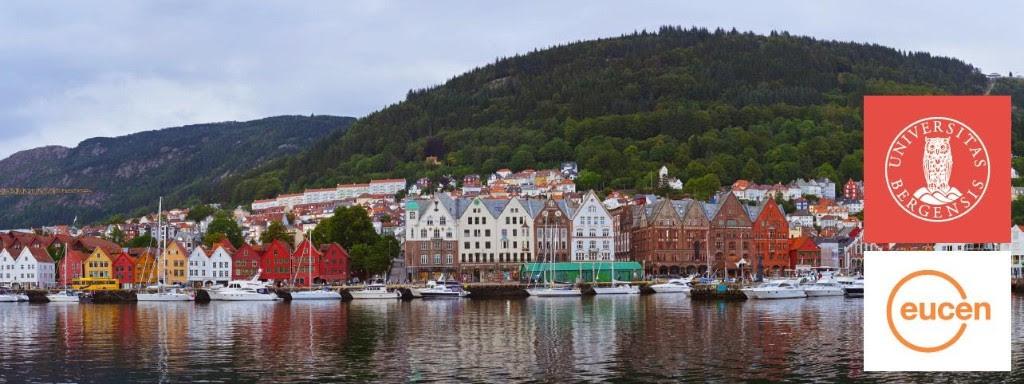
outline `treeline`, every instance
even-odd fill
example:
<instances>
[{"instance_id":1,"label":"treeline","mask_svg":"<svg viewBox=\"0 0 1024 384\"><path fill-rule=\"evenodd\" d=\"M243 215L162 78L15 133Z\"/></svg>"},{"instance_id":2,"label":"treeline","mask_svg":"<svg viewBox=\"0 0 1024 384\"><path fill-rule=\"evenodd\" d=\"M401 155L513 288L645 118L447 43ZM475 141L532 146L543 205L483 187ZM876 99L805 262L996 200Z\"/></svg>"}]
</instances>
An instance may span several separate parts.
<instances>
[{"instance_id":1,"label":"treeline","mask_svg":"<svg viewBox=\"0 0 1024 384\"><path fill-rule=\"evenodd\" d=\"M797 177L861 178L861 102L865 94L980 94L986 89L986 79L976 68L955 59L873 45L821 40L779 33L764 36L734 31L665 27L656 32L639 32L615 38L578 42L506 58L454 78L439 86L409 92L405 100L360 119L347 133L335 133L301 155L268 164L222 188L222 199L240 203L280 193L382 177L439 177L446 174L488 173L503 167L515 169L555 166L562 160L574 160L588 173L581 187L651 190L655 169L666 163L672 175L685 180L700 178L725 182L742 177L765 183L790 180ZM423 160L435 155L444 163L438 167Z\"/></svg>"}]
</instances>

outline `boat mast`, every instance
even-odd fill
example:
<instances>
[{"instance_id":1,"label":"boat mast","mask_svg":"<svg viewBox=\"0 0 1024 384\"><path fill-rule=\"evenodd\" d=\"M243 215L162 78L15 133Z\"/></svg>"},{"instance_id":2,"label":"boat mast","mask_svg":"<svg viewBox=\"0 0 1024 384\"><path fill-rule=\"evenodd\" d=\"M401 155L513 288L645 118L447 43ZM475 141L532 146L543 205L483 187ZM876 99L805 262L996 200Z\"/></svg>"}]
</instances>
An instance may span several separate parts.
<instances>
[{"instance_id":1,"label":"boat mast","mask_svg":"<svg viewBox=\"0 0 1024 384\"><path fill-rule=\"evenodd\" d=\"M156 257L158 270L157 269L158 285L158 291L162 293L163 291L163 286L166 281L166 276L165 269L163 265L163 250L165 238L166 237L162 227L162 195L158 201L158 226L157 228L159 237L157 243L158 248Z\"/></svg>"}]
</instances>

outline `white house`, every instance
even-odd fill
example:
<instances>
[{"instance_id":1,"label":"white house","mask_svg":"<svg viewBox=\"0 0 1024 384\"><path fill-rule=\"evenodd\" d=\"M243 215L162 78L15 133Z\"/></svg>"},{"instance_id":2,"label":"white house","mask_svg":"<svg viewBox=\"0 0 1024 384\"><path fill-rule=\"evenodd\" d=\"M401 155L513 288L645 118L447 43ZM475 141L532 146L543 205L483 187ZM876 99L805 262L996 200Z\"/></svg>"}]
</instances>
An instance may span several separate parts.
<instances>
[{"instance_id":1,"label":"white house","mask_svg":"<svg viewBox=\"0 0 1024 384\"><path fill-rule=\"evenodd\" d=\"M614 260L615 254L613 226L611 216L591 189L583 198L579 206L575 211L572 224L573 232L573 239L571 249L571 257L573 261Z\"/></svg>"},{"instance_id":2,"label":"white house","mask_svg":"<svg viewBox=\"0 0 1024 384\"><path fill-rule=\"evenodd\" d=\"M190 285L196 286L200 286L208 281L212 281L211 262L210 263L209 251L202 246L198 246L193 249L188 258L188 277L187 279Z\"/></svg>"},{"instance_id":3,"label":"white house","mask_svg":"<svg viewBox=\"0 0 1024 384\"><path fill-rule=\"evenodd\" d=\"M232 272L232 256L234 252L234 248L221 245L217 245L215 249L209 258L210 266L209 270L211 276L210 280L217 284L226 284L231 280Z\"/></svg>"},{"instance_id":4,"label":"white house","mask_svg":"<svg viewBox=\"0 0 1024 384\"><path fill-rule=\"evenodd\" d=\"M1014 277L1024 277L1024 230L1023 226L1017 225L1013 225L1010 230L1011 232L1011 242L1008 247L1011 254L1011 262L1013 274Z\"/></svg>"},{"instance_id":5,"label":"white house","mask_svg":"<svg viewBox=\"0 0 1024 384\"><path fill-rule=\"evenodd\" d=\"M532 239L534 212L539 211L541 203L536 200L522 200L518 198L513 198L504 207L497 219L496 241L499 254L499 260L516 263L528 262L533 260ZM531 202L539 203L528 207Z\"/></svg>"},{"instance_id":6,"label":"white house","mask_svg":"<svg viewBox=\"0 0 1024 384\"><path fill-rule=\"evenodd\" d=\"M28 288L50 288L56 285L56 281L55 262L44 248L28 247L24 247L21 251L19 256L14 260L11 283L16 283Z\"/></svg>"},{"instance_id":7,"label":"white house","mask_svg":"<svg viewBox=\"0 0 1024 384\"><path fill-rule=\"evenodd\" d=\"M383 179L379 180L371 180L368 186L368 193L373 194L393 195L400 191L405 190L407 183L405 179Z\"/></svg>"},{"instance_id":8,"label":"white house","mask_svg":"<svg viewBox=\"0 0 1024 384\"><path fill-rule=\"evenodd\" d=\"M16 265L16 259L17 255L11 255L7 248L0 251L0 283L10 284L16 274L14 270Z\"/></svg>"}]
</instances>

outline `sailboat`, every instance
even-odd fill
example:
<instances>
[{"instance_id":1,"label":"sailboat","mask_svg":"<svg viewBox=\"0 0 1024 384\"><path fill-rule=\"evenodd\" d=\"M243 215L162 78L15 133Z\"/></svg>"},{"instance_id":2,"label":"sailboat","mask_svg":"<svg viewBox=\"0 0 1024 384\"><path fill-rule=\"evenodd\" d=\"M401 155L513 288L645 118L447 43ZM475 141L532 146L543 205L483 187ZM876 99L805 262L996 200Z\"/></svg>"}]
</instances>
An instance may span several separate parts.
<instances>
[{"instance_id":1,"label":"sailboat","mask_svg":"<svg viewBox=\"0 0 1024 384\"><path fill-rule=\"evenodd\" d=\"M612 260L611 267L611 287L598 287L596 286L593 288L596 294L640 294L639 286L633 286L626 282L617 281L615 278L615 262Z\"/></svg>"},{"instance_id":2,"label":"sailboat","mask_svg":"<svg viewBox=\"0 0 1024 384\"><path fill-rule=\"evenodd\" d=\"M162 225L162 196L158 204L158 229L159 235L157 255L154 259L157 263L158 271L158 283L157 292L153 293L137 293L137 301L157 301L161 302L170 301L194 301L194 295L185 292L177 288L170 290L165 290L166 272L164 267L162 258L163 250L166 245L166 237Z\"/></svg>"},{"instance_id":3,"label":"sailboat","mask_svg":"<svg viewBox=\"0 0 1024 384\"><path fill-rule=\"evenodd\" d=\"M548 276L544 279L545 287L537 287L525 289L530 296L543 297L567 297L582 296L581 290L571 285L556 285L554 281L554 265L553 261L554 255L552 247L548 245L548 258L547 263L549 267ZM551 234L551 230L546 230L545 234L550 240ZM548 244L554 243L557 248L558 241L549 241ZM556 225L556 231L558 229Z\"/></svg>"},{"instance_id":4,"label":"sailboat","mask_svg":"<svg viewBox=\"0 0 1024 384\"><path fill-rule=\"evenodd\" d=\"M68 243L64 243L64 254L62 260L64 262L64 266L62 269L63 278L62 279L65 283L62 291L48 294L47 299L51 302L67 302L76 303L80 302L79 294L69 289L67 285L68 277L67 273L68 266L68 262L67 258L68 254Z\"/></svg>"},{"instance_id":5,"label":"sailboat","mask_svg":"<svg viewBox=\"0 0 1024 384\"><path fill-rule=\"evenodd\" d=\"M293 292L291 294L292 300L338 300L342 299L342 295L337 291L331 289L325 285L322 289L314 290L312 282L313 259L311 254L312 240L307 238L308 243L306 247L308 280L305 281L309 286L309 290ZM300 260L300 267L301 265L301 258Z\"/></svg>"}]
</instances>

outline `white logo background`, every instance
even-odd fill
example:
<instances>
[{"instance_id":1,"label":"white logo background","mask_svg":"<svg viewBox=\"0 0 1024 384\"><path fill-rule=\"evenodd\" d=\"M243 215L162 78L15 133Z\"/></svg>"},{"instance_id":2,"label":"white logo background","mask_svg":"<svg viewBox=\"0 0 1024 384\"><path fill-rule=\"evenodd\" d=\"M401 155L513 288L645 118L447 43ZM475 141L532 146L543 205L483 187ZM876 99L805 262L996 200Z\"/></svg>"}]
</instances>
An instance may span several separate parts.
<instances>
[{"instance_id":1,"label":"white logo background","mask_svg":"<svg viewBox=\"0 0 1024 384\"><path fill-rule=\"evenodd\" d=\"M1009 371L1011 367L1011 355L1010 254L1004 251L972 252L890 252L870 251L865 253L864 338L864 371ZM941 351L928 353L914 351L900 343L890 330L886 317L887 301L894 286L910 273L926 269L941 271L957 280L966 293L968 302L987 301L991 307L991 320L968 320L965 332L955 344ZM932 346L940 344L954 335L962 322L958 320L906 321L899 315L900 305L909 299L925 298L931 301L960 303L959 296L951 285L940 278L922 277L910 280L901 288L893 305L893 319L902 336L908 340L924 346Z\"/></svg>"}]
</instances>

